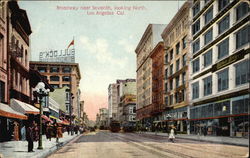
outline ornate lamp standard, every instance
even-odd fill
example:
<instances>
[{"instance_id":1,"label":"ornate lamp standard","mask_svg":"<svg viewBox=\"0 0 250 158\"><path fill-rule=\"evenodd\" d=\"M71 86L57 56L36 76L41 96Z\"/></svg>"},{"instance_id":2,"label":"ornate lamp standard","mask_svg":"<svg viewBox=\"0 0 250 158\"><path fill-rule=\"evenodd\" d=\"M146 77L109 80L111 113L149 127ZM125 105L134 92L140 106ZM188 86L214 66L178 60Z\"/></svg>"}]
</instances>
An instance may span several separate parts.
<instances>
[{"instance_id":1,"label":"ornate lamp standard","mask_svg":"<svg viewBox=\"0 0 250 158\"><path fill-rule=\"evenodd\" d=\"M36 85L35 90L35 91L38 97L39 97L40 111L40 116L39 121L40 125L39 138L39 142L38 149L43 149L42 144L42 116L43 112L42 101L43 97L48 96L48 94L50 91L50 89L45 89L45 84L42 82L40 82Z\"/></svg>"},{"instance_id":2,"label":"ornate lamp standard","mask_svg":"<svg viewBox=\"0 0 250 158\"><path fill-rule=\"evenodd\" d=\"M69 108L70 112L69 110L70 114L70 132L72 136L74 132L74 130L73 132L72 121L72 116L73 104L73 100L74 98L73 93L70 93L70 110Z\"/></svg>"}]
</instances>

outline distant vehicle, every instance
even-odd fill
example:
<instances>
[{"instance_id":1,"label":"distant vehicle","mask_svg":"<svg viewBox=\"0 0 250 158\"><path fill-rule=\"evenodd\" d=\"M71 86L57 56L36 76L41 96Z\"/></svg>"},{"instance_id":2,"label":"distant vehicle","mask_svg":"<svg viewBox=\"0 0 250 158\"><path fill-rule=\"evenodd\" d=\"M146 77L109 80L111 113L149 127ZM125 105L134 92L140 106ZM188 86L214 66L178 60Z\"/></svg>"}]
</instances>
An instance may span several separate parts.
<instances>
[{"instance_id":1,"label":"distant vehicle","mask_svg":"<svg viewBox=\"0 0 250 158\"><path fill-rule=\"evenodd\" d=\"M126 132L133 132L137 129L136 128L135 124L124 124L123 127L123 131Z\"/></svg>"},{"instance_id":2,"label":"distant vehicle","mask_svg":"<svg viewBox=\"0 0 250 158\"><path fill-rule=\"evenodd\" d=\"M111 121L110 126L110 131L113 132L119 132L120 130L120 125L119 121L113 121L115 120Z\"/></svg>"},{"instance_id":3,"label":"distant vehicle","mask_svg":"<svg viewBox=\"0 0 250 158\"><path fill-rule=\"evenodd\" d=\"M95 128L93 127L89 127L90 132L95 132Z\"/></svg>"}]
</instances>

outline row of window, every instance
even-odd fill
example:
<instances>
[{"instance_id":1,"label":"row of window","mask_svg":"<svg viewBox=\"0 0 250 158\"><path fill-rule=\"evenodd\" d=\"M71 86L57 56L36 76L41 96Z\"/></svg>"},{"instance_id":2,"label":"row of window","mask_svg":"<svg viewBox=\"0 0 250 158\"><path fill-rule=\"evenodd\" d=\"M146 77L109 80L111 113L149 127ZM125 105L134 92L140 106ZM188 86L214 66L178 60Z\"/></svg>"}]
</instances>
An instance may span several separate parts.
<instances>
[{"instance_id":1,"label":"row of window","mask_svg":"<svg viewBox=\"0 0 250 158\"><path fill-rule=\"evenodd\" d=\"M245 60L245 61L239 63L235 65L235 85L238 86L249 82L250 77L249 64L249 60ZM217 91L219 92L225 90L227 90L229 87L229 72L228 68L217 73ZM203 86L204 90L203 92L203 96L206 96L212 94L212 87L213 83L212 79L212 75L203 79ZM192 99L196 99L200 97L200 91L199 93L200 87L199 89L200 85L199 81L198 81L192 84Z\"/></svg>"},{"instance_id":2,"label":"row of window","mask_svg":"<svg viewBox=\"0 0 250 158\"><path fill-rule=\"evenodd\" d=\"M235 34L236 40L236 49L237 49L249 43L250 31L250 25L247 25L241 29ZM229 55L229 38L227 38L221 42L217 45L218 53L217 59L219 60ZM204 61L204 67L206 67L212 64L212 62L213 50L211 49L203 55ZM193 73L198 72L200 69L200 61L199 57L192 62L192 67Z\"/></svg>"},{"instance_id":3,"label":"row of window","mask_svg":"<svg viewBox=\"0 0 250 158\"><path fill-rule=\"evenodd\" d=\"M184 90L174 93L176 94L172 94L170 95L165 97L165 104L167 105L171 105L175 104L180 103L186 100L185 95L185 89L182 89Z\"/></svg>"},{"instance_id":4,"label":"row of window","mask_svg":"<svg viewBox=\"0 0 250 158\"><path fill-rule=\"evenodd\" d=\"M54 89L59 88L60 88L60 85L58 84L50 84ZM62 87L66 86L70 88L70 84L62 84Z\"/></svg>"},{"instance_id":5,"label":"row of window","mask_svg":"<svg viewBox=\"0 0 250 158\"><path fill-rule=\"evenodd\" d=\"M226 100L218 103L214 102L207 104L206 104L199 106L192 107L190 110L190 119L204 118L209 117L214 117L232 114L236 114L247 113L249 112L249 97L248 95L244 95L246 96L235 97L230 100ZM230 110L231 109L233 110Z\"/></svg>"},{"instance_id":6,"label":"row of window","mask_svg":"<svg viewBox=\"0 0 250 158\"><path fill-rule=\"evenodd\" d=\"M60 81L60 77L58 76L50 76L50 81ZM70 81L71 77L70 79L70 76L62 76L62 81L68 81L66 82Z\"/></svg>"},{"instance_id":7,"label":"row of window","mask_svg":"<svg viewBox=\"0 0 250 158\"><path fill-rule=\"evenodd\" d=\"M50 73L59 73L59 68L57 67L51 67L50 69ZM63 73L71 73L71 68L69 67L63 67L62 70ZM47 68L45 67L39 67L37 68L39 72L43 73L47 72Z\"/></svg>"},{"instance_id":8,"label":"row of window","mask_svg":"<svg viewBox=\"0 0 250 158\"><path fill-rule=\"evenodd\" d=\"M236 36L236 49L237 49L242 46L248 43L249 41L249 36L250 34L249 29L249 25L247 25L241 29L237 32L235 38ZM213 28L209 29L204 35L204 45L205 45L212 41L213 39ZM192 45L193 49L193 54L197 53L200 49L200 38L199 38L195 41L194 41ZM228 42L229 42L227 38L227 41L225 40L224 39L224 43L218 45L219 47L221 46L224 51L223 47L227 48Z\"/></svg>"},{"instance_id":9,"label":"row of window","mask_svg":"<svg viewBox=\"0 0 250 158\"><path fill-rule=\"evenodd\" d=\"M175 69L175 72L179 71L181 68L181 66L183 67L186 66L187 62L187 56L185 53L182 57L182 65L181 65L180 60L181 59L176 60L175 67L176 65ZM173 75L174 71L173 68L174 70L173 65L175 64L171 64L169 68L169 73L168 71L168 67L166 70L165 68L165 79L167 79L169 75L170 76Z\"/></svg>"},{"instance_id":10,"label":"row of window","mask_svg":"<svg viewBox=\"0 0 250 158\"><path fill-rule=\"evenodd\" d=\"M165 57L166 64L167 63L173 59L174 53L174 49L171 49L169 52L169 56L167 52L166 54ZM187 46L187 36L185 36L182 40L182 49L185 49ZM175 52L177 56L180 52L180 42L178 42L175 47Z\"/></svg>"},{"instance_id":11,"label":"row of window","mask_svg":"<svg viewBox=\"0 0 250 158\"><path fill-rule=\"evenodd\" d=\"M185 85L186 81L186 72L183 72L181 76L182 76L182 83L180 80L180 75L176 77L175 77L175 88L177 88L182 85ZM168 92L170 90L173 90L174 86L173 88L173 81L174 79L170 79L172 80L168 80L170 81L165 83L165 91ZM169 90L168 88L168 84L169 83Z\"/></svg>"},{"instance_id":12,"label":"row of window","mask_svg":"<svg viewBox=\"0 0 250 158\"><path fill-rule=\"evenodd\" d=\"M28 66L29 61L28 60L28 53L27 49L24 49L23 45L19 44L19 40L17 40L13 35L11 38L11 49L13 54L11 55L17 56L19 57L19 61L25 66ZM4 49L3 46L2 49ZM18 46L21 45L20 47Z\"/></svg>"},{"instance_id":13,"label":"row of window","mask_svg":"<svg viewBox=\"0 0 250 158\"><path fill-rule=\"evenodd\" d=\"M249 29L249 24L241 29L236 33L236 49L237 49L246 44L249 43L250 32ZM217 45L218 53L218 60L223 58L229 55L229 38L227 38L221 42ZM204 67L208 66L212 64L212 57L213 51L211 48L208 52L203 55L204 59ZM200 59L198 58L192 62L193 69L193 73L194 73L200 70Z\"/></svg>"},{"instance_id":14,"label":"row of window","mask_svg":"<svg viewBox=\"0 0 250 158\"><path fill-rule=\"evenodd\" d=\"M236 12L236 21L240 20L243 17L249 12L249 7L247 3L246 2L242 2L237 6L235 10ZM218 33L220 34L222 33L229 28L230 24L230 16L229 12L226 16L221 19L218 23ZM208 24L213 18L213 6L211 6L204 14L204 25ZM200 28L201 22L199 18L192 26L192 33L193 35L200 31L201 27ZM195 5L193 9L197 7Z\"/></svg>"},{"instance_id":15,"label":"row of window","mask_svg":"<svg viewBox=\"0 0 250 158\"><path fill-rule=\"evenodd\" d=\"M218 11L220 11L226 7L230 2L230 0L218 0ZM193 7L192 9L193 13L193 17L194 17L198 14L201 9L200 5L200 1L197 1ZM211 1L209 0L205 0L205 4L207 4L208 1Z\"/></svg>"}]
</instances>

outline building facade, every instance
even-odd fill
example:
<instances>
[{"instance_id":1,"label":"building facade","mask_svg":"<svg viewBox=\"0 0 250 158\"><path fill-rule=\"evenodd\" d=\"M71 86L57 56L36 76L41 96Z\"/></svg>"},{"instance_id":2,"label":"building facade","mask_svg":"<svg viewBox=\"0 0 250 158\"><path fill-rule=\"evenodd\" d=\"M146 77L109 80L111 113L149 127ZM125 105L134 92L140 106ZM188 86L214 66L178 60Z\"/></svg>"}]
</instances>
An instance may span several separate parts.
<instances>
[{"instance_id":1,"label":"building facade","mask_svg":"<svg viewBox=\"0 0 250 158\"><path fill-rule=\"evenodd\" d=\"M134 123L136 119L133 109L135 108L136 104L136 80L134 79L126 79L124 80L118 80L119 86L119 92L120 90L119 97L119 120L122 125L129 124L134 124Z\"/></svg>"},{"instance_id":2,"label":"building facade","mask_svg":"<svg viewBox=\"0 0 250 158\"><path fill-rule=\"evenodd\" d=\"M0 9L0 19L1 17L0 26L0 102L5 103L7 103L7 85L8 79L7 74L8 76L8 70L7 68L8 64L7 59L8 61L7 40L7 24L6 26L7 20L7 3L3 2Z\"/></svg>"},{"instance_id":3,"label":"building facade","mask_svg":"<svg viewBox=\"0 0 250 158\"><path fill-rule=\"evenodd\" d=\"M158 42L162 40L160 35L165 27L165 25L161 24L149 24L144 33L140 41L137 46L135 51L136 55L137 68L136 73L137 71L137 105L136 103L137 109L137 118L142 121L145 122L152 121L149 119L145 120L145 119L150 117L150 113L152 108L152 59L150 58L150 54L154 48L158 43Z\"/></svg>"},{"instance_id":4,"label":"building facade","mask_svg":"<svg viewBox=\"0 0 250 158\"><path fill-rule=\"evenodd\" d=\"M154 121L157 121L162 120L161 115L165 108L164 101L164 59L165 55L164 44L163 42L159 42L155 47L152 52L150 56L152 60L152 107L151 116L152 116Z\"/></svg>"},{"instance_id":5,"label":"building facade","mask_svg":"<svg viewBox=\"0 0 250 158\"><path fill-rule=\"evenodd\" d=\"M30 67L35 70L37 70L41 74L47 78L50 85L54 88L61 88L65 86L69 87L71 91L67 94L66 94L70 101L70 105L72 102L72 115L78 117L79 111L79 103L80 105L79 96L79 85L81 77L80 71L78 63L65 63L53 62L49 62L31 61L30 63Z\"/></svg>"},{"instance_id":6,"label":"building facade","mask_svg":"<svg viewBox=\"0 0 250 158\"><path fill-rule=\"evenodd\" d=\"M110 123L110 119L114 120L118 120L118 105L119 101L118 94L117 84L113 83L115 84L110 84L108 88L108 109L109 121Z\"/></svg>"},{"instance_id":7,"label":"building facade","mask_svg":"<svg viewBox=\"0 0 250 158\"><path fill-rule=\"evenodd\" d=\"M107 129L108 125L108 109L106 108L100 108L99 110L100 124L100 129Z\"/></svg>"},{"instance_id":8,"label":"building facade","mask_svg":"<svg viewBox=\"0 0 250 158\"><path fill-rule=\"evenodd\" d=\"M200 133L204 132L209 135L224 136L249 137L249 78L250 74L249 67L249 39L250 35L249 26L249 2L243 1L231 1L227 0L209 1L198 1L193 1L192 11L192 26L191 30L192 34L192 69L190 86L191 90L190 100L192 100L189 113L190 121L190 133Z\"/></svg>"},{"instance_id":9,"label":"building facade","mask_svg":"<svg viewBox=\"0 0 250 158\"><path fill-rule=\"evenodd\" d=\"M189 69L188 67L190 59L189 55L190 51L189 43L190 35L189 33L190 29L190 18L189 14L191 5L190 1L186 1L176 14L164 30L162 34L162 38L163 38L166 49L165 58L165 99L166 111L163 112L163 119L168 122L168 126L170 125L174 125L177 131L183 132L187 132L187 107L189 104L189 73Z\"/></svg>"}]
</instances>

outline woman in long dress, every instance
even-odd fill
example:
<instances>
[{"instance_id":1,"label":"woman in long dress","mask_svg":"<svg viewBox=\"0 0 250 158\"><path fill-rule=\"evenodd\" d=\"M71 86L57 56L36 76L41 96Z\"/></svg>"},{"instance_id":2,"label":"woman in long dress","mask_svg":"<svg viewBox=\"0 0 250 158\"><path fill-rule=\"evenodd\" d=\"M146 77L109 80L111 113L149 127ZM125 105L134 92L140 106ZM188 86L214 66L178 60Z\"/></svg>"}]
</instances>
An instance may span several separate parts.
<instances>
[{"instance_id":1,"label":"woman in long dress","mask_svg":"<svg viewBox=\"0 0 250 158\"><path fill-rule=\"evenodd\" d=\"M169 138L170 141L174 143L175 136L173 126L170 131Z\"/></svg>"}]
</instances>

